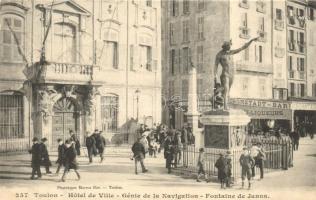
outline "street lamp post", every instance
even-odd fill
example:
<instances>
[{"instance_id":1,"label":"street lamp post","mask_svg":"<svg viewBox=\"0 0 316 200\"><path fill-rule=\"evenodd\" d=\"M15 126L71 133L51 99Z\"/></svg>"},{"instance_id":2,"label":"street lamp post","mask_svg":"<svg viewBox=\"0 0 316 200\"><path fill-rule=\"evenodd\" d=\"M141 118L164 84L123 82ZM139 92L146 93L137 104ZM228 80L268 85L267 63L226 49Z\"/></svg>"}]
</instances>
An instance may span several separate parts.
<instances>
[{"instance_id":1,"label":"street lamp post","mask_svg":"<svg viewBox=\"0 0 316 200\"><path fill-rule=\"evenodd\" d=\"M137 88L135 92L136 96L137 108L137 121L138 123L139 115L139 96L140 90Z\"/></svg>"}]
</instances>

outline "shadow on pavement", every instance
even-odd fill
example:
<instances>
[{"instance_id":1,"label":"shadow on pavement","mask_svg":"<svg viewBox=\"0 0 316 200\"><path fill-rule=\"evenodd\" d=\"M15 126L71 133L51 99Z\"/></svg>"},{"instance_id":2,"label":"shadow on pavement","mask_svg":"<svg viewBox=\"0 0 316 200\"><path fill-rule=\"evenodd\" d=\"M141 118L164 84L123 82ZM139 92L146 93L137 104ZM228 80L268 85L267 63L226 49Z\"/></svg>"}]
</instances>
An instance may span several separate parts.
<instances>
[{"instance_id":1,"label":"shadow on pavement","mask_svg":"<svg viewBox=\"0 0 316 200\"><path fill-rule=\"evenodd\" d=\"M28 175L31 173L27 172L23 172L11 171L0 171L0 174L19 174Z\"/></svg>"},{"instance_id":2,"label":"shadow on pavement","mask_svg":"<svg viewBox=\"0 0 316 200\"><path fill-rule=\"evenodd\" d=\"M316 154L307 154L306 156L316 157Z\"/></svg>"},{"instance_id":3,"label":"shadow on pavement","mask_svg":"<svg viewBox=\"0 0 316 200\"><path fill-rule=\"evenodd\" d=\"M0 179L15 180L22 180L35 181L33 180L32 180L28 177L18 177L4 176L0 176ZM38 181L48 181L55 182L59 182L59 181L58 179L54 180L56 179L50 179L42 178L40 179L35 180Z\"/></svg>"}]
</instances>

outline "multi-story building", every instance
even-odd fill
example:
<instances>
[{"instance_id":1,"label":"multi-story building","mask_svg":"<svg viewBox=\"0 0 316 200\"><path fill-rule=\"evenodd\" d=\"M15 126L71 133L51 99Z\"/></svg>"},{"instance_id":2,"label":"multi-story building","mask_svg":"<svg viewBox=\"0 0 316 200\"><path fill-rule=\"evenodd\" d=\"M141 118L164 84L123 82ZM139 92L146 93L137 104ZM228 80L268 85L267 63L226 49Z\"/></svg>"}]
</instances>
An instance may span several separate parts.
<instances>
[{"instance_id":1,"label":"multi-story building","mask_svg":"<svg viewBox=\"0 0 316 200\"><path fill-rule=\"evenodd\" d=\"M308 74L306 68L311 68L306 65L307 53L306 40L306 9L313 10L308 2L300 3L285 0L277 1L249 0L227 1L208 1L204 0L194 1L182 0L184 1L173 0L162 4L162 23L165 30L162 37L163 55L163 91L165 98L165 104L163 116L166 123L177 128L181 127L186 121L185 113L186 109L188 75L190 59L197 69L198 75L197 85L199 100L199 110L211 109L210 99L213 94L214 80L214 69L215 57L224 41L232 41L232 50L240 47L252 38L260 36L259 40L253 43L249 48L238 54L234 55L234 67L236 71L233 85L230 94L232 107L246 110L252 119L252 127L263 129L267 127L268 121L275 120L278 127L293 128L297 101L288 101L288 97L294 91L290 89L295 83L295 97L305 97L310 94L307 85L312 85L312 75L307 79ZM295 24L291 25L290 6L295 7ZM313 102L307 102L313 108ZM304 13L299 10L304 8ZM292 68L288 68L291 62Z\"/></svg>"},{"instance_id":2,"label":"multi-story building","mask_svg":"<svg viewBox=\"0 0 316 200\"><path fill-rule=\"evenodd\" d=\"M30 144L33 136L47 137L51 148L55 148L57 138L68 138L70 129L76 132L82 143L87 132L91 132L95 129L103 130L105 136L110 142L119 143L123 140L133 142L134 136L130 124L136 121L150 125L155 122L159 122L161 114L161 66L159 62L161 58L160 47L161 28L160 21L160 2L149 0L130 1L126 0L119 1L113 0L63 0L59 1L43 0L2 0L0 7L1 32L0 37L0 65L2 69L0 76L0 151L7 151L27 148Z\"/></svg>"}]
</instances>

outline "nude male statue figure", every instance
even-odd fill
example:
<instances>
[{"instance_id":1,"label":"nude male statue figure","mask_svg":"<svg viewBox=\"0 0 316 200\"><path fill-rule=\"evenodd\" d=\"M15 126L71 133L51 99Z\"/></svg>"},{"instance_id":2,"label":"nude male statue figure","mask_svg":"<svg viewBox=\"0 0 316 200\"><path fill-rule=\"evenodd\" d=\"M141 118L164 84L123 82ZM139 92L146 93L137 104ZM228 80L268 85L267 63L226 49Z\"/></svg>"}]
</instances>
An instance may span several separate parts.
<instances>
[{"instance_id":1,"label":"nude male statue figure","mask_svg":"<svg viewBox=\"0 0 316 200\"><path fill-rule=\"evenodd\" d=\"M228 110L228 101L230 89L232 85L235 71L232 61L231 55L232 55L236 54L249 47L250 45L253 41L257 41L259 37L257 37L252 39L241 47L237 49L233 50L231 50L231 42L224 42L222 46L222 50L217 53L215 63L215 68L214 72L215 80L216 84L218 82L217 73L218 69L218 65L221 64L222 68L222 72L220 76L220 81L223 92L222 92L224 100L224 110Z\"/></svg>"}]
</instances>

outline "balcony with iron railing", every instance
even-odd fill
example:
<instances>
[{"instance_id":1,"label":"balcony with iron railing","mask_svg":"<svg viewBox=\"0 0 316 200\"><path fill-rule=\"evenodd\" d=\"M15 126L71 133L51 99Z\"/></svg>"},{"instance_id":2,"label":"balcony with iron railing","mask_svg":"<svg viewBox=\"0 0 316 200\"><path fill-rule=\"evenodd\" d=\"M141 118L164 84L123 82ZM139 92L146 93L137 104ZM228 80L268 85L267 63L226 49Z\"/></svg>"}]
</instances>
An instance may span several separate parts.
<instances>
[{"instance_id":1,"label":"balcony with iron railing","mask_svg":"<svg viewBox=\"0 0 316 200\"><path fill-rule=\"evenodd\" d=\"M276 30L282 31L284 28L284 20L280 20L276 19L273 21L275 22L275 26L274 26Z\"/></svg>"},{"instance_id":2,"label":"balcony with iron railing","mask_svg":"<svg viewBox=\"0 0 316 200\"><path fill-rule=\"evenodd\" d=\"M95 80L95 75L100 72L100 67L98 66L85 64L73 63L63 63L53 62L49 62L43 65L37 64L36 67L37 74L36 79L38 82L49 83L66 83L81 84L85 84Z\"/></svg>"},{"instance_id":3,"label":"balcony with iron railing","mask_svg":"<svg viewBox=\"0 0 316 200\"><path fill-rule=\"evenodd\" d=\"M244 27L240 27L240 32L239 37L245 39L249 39L250 37L250 29L248 27L242 26Z\"/></svg>"}]
</instances>

